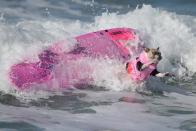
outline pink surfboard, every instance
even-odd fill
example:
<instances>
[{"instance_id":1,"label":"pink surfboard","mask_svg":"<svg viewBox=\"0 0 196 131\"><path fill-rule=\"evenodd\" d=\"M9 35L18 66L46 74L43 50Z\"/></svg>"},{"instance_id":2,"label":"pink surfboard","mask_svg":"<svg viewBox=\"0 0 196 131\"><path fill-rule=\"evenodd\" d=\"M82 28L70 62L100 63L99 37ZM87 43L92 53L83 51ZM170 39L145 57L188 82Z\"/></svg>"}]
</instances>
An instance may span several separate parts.
<instances>
[{"instance_id":1,"label":"pink surfboard","mask_svg":"<svg viewBox=\"0 0 196 131\"><path fill-rule=\"evenodd\" d=\"M47 49L38 54L40 60L34 63L30 63L25 61L15 64L10 67L9 77L11 82L16 89L25 89L29 88L34 85L40 84L47 83L54 79L58 79L57 80L62 87L67 87L67 85L76 84L84 84L93 79L87 78L83 79L79 78L77 72L79 72L80 68L74 69L72 64L69 63L69 60L72 59L76 61L83 57L100 58L98 57L104 58L106 57L112 59L116 59L120 61L125 62L130 59L132 52L128 48L125 41L129 40L130 41L135 41L138 39L136 34L136 30L129 28L115 28L111 29L103 30L82 35L75 37L77 43L74 49L68 52L64 52L60 45L67 44L66 41L57 42ZM72 73L72 77L66 77L66 68L68 72L72 68ZM63 61L65 65L64 68L59 68L62 61ZM91 69L82 69L83 71L87 72ZM76 83L70 82L74 80Z\"/></svg>"}]
</instances>

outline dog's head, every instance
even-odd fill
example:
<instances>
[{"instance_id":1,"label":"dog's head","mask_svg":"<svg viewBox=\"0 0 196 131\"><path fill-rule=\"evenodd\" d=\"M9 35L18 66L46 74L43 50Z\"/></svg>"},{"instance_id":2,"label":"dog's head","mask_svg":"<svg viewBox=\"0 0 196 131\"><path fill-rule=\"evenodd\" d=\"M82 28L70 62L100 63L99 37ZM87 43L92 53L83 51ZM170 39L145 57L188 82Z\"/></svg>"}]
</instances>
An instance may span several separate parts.
<instances>
[{"instance_id":1,"label":"dog's head","mask_svg":"<svg viewBox=\"0 0 196 131\"><path fill-rule=\"evenodd\" d=\"M147 54L148 58L152 60L153 59L155 59L159 61L162 59L161 52L159 50L159 46L157 49L151 48L145 48L144 50Z\"/></svg>"}]
</instances>

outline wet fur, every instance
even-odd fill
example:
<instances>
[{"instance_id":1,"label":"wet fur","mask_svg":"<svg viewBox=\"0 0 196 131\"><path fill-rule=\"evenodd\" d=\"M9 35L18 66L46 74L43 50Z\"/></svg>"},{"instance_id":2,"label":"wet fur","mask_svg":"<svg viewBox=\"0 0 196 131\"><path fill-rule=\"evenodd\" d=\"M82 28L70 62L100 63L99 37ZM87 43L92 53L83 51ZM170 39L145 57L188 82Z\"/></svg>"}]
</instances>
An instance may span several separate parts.
<instances>
[{"instance_id":1,"label":"wet fur","mask_svg":"<svg viewBox=\"0 0 196 131\"><path fill-rule=\"evenodd\" d=\"M158 47L157 49L151 48L145 48L144 50L147 54L150 59L154 59L161 60L162 59L161 52L160 52Z\"/></svg>"}]
</instances>

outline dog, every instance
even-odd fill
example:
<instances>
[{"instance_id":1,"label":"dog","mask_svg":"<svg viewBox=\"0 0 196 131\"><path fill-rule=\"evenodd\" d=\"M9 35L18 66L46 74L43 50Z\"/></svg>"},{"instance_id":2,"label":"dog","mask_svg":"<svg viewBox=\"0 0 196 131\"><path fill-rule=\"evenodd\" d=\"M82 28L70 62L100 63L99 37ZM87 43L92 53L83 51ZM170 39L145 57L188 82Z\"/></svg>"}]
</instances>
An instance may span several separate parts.
<instances>
[{"instance_id":1,"label":"dog","mask_svg":"<svg viewBox=\"0 0 196 131\"><path fill-rule=\"evenodd\" d=\"M144 48L144 49L137 58L130 61L126 63L126 69L129 75L130 73L132 80L137 81L143 81L147 80L150 76L162 77L169 76L174 76L171 73L167 72L162 73L157 70L157 66L160 61L162 58L161 51L160 53L159 47L157 48Z\"/></svg>"}]
</instances>

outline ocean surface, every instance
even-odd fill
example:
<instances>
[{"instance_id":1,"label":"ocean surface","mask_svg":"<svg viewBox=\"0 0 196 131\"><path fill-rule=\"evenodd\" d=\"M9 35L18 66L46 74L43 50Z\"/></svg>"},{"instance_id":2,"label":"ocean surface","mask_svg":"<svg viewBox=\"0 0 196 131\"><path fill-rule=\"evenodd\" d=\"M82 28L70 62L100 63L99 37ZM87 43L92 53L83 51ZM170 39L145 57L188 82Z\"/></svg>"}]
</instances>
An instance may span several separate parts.
<instances>
[{"instance_id":1,"label":"ocean surface","mask_svg":"<svg viewBox=\"0 0 196 131\"><path fill-rule=\"evenodd\" d=\"M165 131L196 131L196 47L196 0L0 0L0 7L0 85L0 131L103 131L150 131L154 130ZM95 84L90 86L85 86L80 89L73 88L65 90L58 90L58 86L51 90L40 90L16 91L8 78L8 72L12 64L17 63L24 59L35 59L39 51L50 45L54 42L90 32L116 27L127 27L139 30L143 35L143 39L147 46L155 48L159 46L163 56L163 58L158 67L160 71L169 71L175 74L177 77L159 79L157 78L151 78L145 83L137 87L130 83L129 79L119 76L117 72L121 72L123 66L115 62L108 60L87 60L86 63L97 63L96 78ZM138 88L137 92L134 88Z\"/></svg>"}]
</instances>

